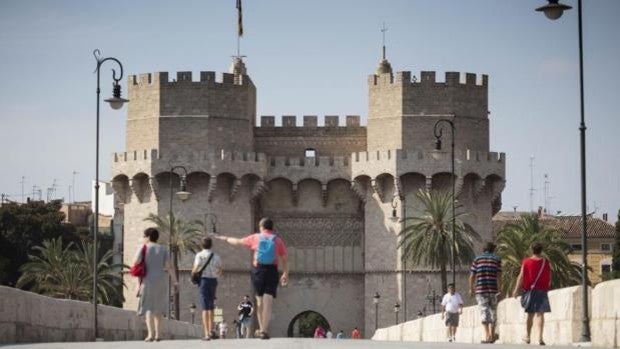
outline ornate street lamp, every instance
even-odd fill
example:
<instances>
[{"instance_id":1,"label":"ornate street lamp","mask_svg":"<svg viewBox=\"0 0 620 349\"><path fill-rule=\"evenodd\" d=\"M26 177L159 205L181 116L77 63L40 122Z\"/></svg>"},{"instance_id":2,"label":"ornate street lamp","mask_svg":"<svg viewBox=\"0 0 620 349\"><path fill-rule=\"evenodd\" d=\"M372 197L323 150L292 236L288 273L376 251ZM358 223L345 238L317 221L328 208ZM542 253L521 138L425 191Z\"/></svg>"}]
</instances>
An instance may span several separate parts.
<instances>
[{"instance_id":1,"label":"ornate street lamp","mask_svg":"<svg viewBox=\"0 0 620 349\"><path fill-rule=\"evenodd\" d=\"M456 253L455 222L455 203L456 199L455 194L455 181L456 183L455 174L455 127L453 121L448 119L439 119L434 126L434 135L436 139L435 146L435 151L440 151L442 147L441 139L443 132L442 123L449 125L451 132L451 170L452 192L452 237L451 256L452 264L451 262L452 274L452 283L456 286L455 274L456 272L455 267Z\"/></svg>"},{"instance_id":2,"label":"ornate street lamp","mask_svg":"<svg viewBox=\"0 0 620 349\"><path fill-rule=\"evenodd\" d=\"M195 315L196 307L195 303L191 303L189 307L189 309L191 316L191 323L194 324L195 322Z\"/></svg>"},{"instance_id":3,"label":"ornate street lamp","mask_svg":"<svg viewBox=\"0 0 620 349\"><path fill-rule=\"evenodd\" d=\"M171 167L169 173L169 186L170 190L169 201L169 231L169 248L170 257L172 257L172 236L173 224L172 220L173 214L173 193L172 178L175 173L175 170L179 169L183 170L183 174L180 177L180 190L176 194L179 199L183 202L187 200L191 194L191 193L187 191L187 180L188 170L183 166L173 166L170 164ZM180 311L179 298L178 294L179 290L177 289L172 297L174 305L174 311L175 317L178 321L180 318ZM170 275L168 278L168 299L170 299L172 282ZM171 306L169 302L168 307L168 318L171 319ZM176 275L176 276L178 280L178 275Z\"/></svg>"},{"instance_id":4,"label":"ornate street lamp","mask_svg":"<svg viewBox=\"0 0 620 349\"><path fill-rule=\"evenodd\" d=\"M379 329L378 328L378 308L380 297L380 295L377 291L373 297L373 302L375 305L375 330Z\"/></svg>"},{"instance_id":5,"label":"ornate street lamp","mask_svg":"<svg viewBox=\"0 0 620 349\"><path fill-rule=\"evenodd\" d=\"M120 61L113 57L102 58L100 50L96 49L92 52L96 60L97 85L96 92L96 154L95 187L95 208L94 217L93 240L93 300L94 312L93 333L94 335L93 340L97 340L98 334L97 295L97 268L98 264L97 253L97 236L99 227L98 223L99 209L99 143L100 97L100 69L103 63L107 61L113 61L119 66L119 75L116 74L116 70L112 69L113 85L113 96L104 102L108 102L113 109L117 110L121 108L125 102L130 101L121 97L121 89L119 82L123 77L123 67Z\"/></svg>"},{"instance_id":6,"label":"ornate street lamp","mask_svg":"<svg viewBox=\"0 0 620 349\"><path fill-rule=\"evenodd\" d=\"M586 202L587 198L586 193L586 132L584 102L583 46L582 23L582 1L578 0L578 40L579 50L580 106L580 124L579 129L580 133L581 191L582 241L582 284L583 290L582 309L583 307L581 342L590 342L591 338L589 322L588 305L588 281L587 272L588 268L587 257L587 223ZM548 19L555 20L561 17L564 11L572 8L571 6L560 4L558 0L548 0L548 4L544 6L537 8L536 11L543 12Z\"/></svg>"},{"instance_id":7,"label":"ornate street lamp","mask_svg":"<svg viewBox=\"0 0 620 349\"><path fill-rule=\"evenodd\" d=\"M394 306L395 320L395 324L398 325L399 323L398 319L398 315L400 310L400 304L397 302Z\"/></svg>"},{"instance_id":8,"label":"ornate street lamp","mask_svg":"<svg viewBox=\"0 0 620 349\"><path fill-rule=\"evenodd\" d=\"M396 222L399 220L397 209L398 205L397 200L401 202L403 213L402 221L403 225L403 232L406 228L407 221L406 220L407 216L406 211L406 200L404 195L401 196L395 195L392 200L391 204L392 208L392 215L390 218L391 221ZM402 261L402 282L403 294L402 298L403 304L403 321L406 322L407 320L407 260L403 252L401 257ZM403 242L403 247L401 251L405 250L406 246Z\"/></svg>"}]
</instances>

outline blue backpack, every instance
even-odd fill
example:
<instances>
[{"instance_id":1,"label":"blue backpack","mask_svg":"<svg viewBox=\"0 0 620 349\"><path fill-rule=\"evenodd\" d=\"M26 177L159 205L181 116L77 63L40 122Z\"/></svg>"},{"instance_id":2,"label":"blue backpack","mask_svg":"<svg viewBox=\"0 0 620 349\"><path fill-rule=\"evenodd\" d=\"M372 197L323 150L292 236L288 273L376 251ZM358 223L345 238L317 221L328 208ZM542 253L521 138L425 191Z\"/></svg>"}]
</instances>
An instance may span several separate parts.
<instances>
[{"instance_id":1,"label":"blue backpack","mask_svg":"<svg viewBox=\"0 0 620 349\"><path fill-rule=\"evenodd\" d=\"M271 265L275 264L276 256L276 242L275 244L276 235L266 236L263 234L259 234L259 241L256 256L256 263L266 265Z\"/></svg>"}]
</instances>

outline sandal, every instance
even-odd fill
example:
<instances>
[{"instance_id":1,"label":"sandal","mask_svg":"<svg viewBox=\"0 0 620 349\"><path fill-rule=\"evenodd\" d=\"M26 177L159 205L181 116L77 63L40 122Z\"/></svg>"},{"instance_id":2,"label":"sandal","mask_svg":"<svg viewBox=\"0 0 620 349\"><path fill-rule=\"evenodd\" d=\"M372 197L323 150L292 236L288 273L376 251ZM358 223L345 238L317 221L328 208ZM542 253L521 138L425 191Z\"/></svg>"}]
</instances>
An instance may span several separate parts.
<instances>
[{"instance_id":1,"label":"sandal","mask_svg":"<svg viewBox=\"0 0 620 349\"><path fill-rule=\"evenodd\" d=\"M530 338L526 337L523 337L522 340L525 344L530 344Z\"/></svg>"},{"instance_id":2,"label":"sandal","mask_svg":"<svg viewBox=\"0 0 620 349\"><path fill-rule=\"evenodd\" d=\"M260 337L261 339L266 340L270 339L270 335L269 337L268 333L265 332L261 332Z\"/></svg>"},{"instance_id":3,"label":"sandal","mask_svg":"<svg viewBox=\"0 0 620 349\"><path fill-rule=\"evenodd\" d=\"M154 340L153 338L149 337L148 337L144 339L144 342L153 342Z\"/></svg>"},{"instance_id":4,"label":"sandal","mask_svg":"<svg viewBox=\"0 0 620 349\"><path fill-rule=\"evenodd\" d=\"M542 340L540 340L539 343L539 345L544 346L547 344Z\"/></svg>"}]
</instances>

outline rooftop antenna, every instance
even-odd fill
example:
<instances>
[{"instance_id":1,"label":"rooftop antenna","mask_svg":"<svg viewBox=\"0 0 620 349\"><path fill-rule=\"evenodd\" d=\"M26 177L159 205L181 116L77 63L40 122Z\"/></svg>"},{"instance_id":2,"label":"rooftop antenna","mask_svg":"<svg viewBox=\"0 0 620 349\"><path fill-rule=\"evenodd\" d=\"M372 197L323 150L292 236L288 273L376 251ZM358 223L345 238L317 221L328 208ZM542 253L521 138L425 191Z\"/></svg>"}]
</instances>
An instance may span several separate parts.
<instances>
[{"instance_id":1,"label":"rooftop antenna","mask_svg":"<svg viewBox=\"0 0 620 349\"><path fill-rule=\"evenodd\" d=\"M386 52L385 37L385 33L386 33L388 29L385 25L385 22L383 22L381 30L382 34L382 59L385 60L386 58Z\"/></svg>"},{"instance_id":2,"label":"rooftop antenna","mask_svg":"<svg viewBox=\"0 0 620 349\"><path fill-rule=\"evenodd\" d=\"M70 187L70 195L69 199L70 199L72 203L75 203L75 194L76 190L75 183L75 178L77 174L79 174L80 173L74 170L72 173L72 184Z\"/></svg>"},{"instance_id":3,"label":"rooftop antenna","mask_svg":"<svg viewBox=\"0 0 620 349\"><path fill-rule=\"evenodd\" d=\"M534 212L534 194L535 190L534 185L534 162L535 158L532 154L530 157L530 190L529 188L530 195L529 193L530 199L530 212Z\"/></svg>"},{"instance_id":4,"label":"rooftop antenna","mask_svg":"<svg viewBox=\"0 0 620 349\"><path fill-rule=\"evenodd\" d=\"M238 14L237 43L237 54L234 58L240 59L246 56L242 56L240 50L240 42L241 38L243 35L243 31L242 10L242 0L237 0L236 2L236 6Z\"/></svg>"},{"instance_id":5,"label":"rooftop antenna","mask_svg":"<svg viewBox=\"0 0 620 349\"><path fill-rule=\"evenodd\" d=\"M22 205L24 202L24 190L25 176L21 176L20 185L21 183L21 199Z\"/></svg>"},{"instance_id":6,"label":"rooftop antenna","mask_svg":"<svg viewBox=\"0 0 620 349\"><path fill-rule=\"evenodd\" d=\"M544 209L545 213L547 213L551 212L549 205L550 198L549 193L549 189L550 183L549 176L546 172L544 175Z\"/></svg>"}]
</instances>

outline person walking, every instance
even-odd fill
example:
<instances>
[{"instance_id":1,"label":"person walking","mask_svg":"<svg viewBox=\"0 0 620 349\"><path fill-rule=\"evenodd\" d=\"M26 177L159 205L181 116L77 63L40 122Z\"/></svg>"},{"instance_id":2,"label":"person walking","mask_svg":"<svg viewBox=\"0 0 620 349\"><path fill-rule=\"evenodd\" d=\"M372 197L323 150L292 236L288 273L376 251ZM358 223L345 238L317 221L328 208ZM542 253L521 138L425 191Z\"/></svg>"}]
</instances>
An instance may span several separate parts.
<instances>
[{"instance_id":1,"label":"person walking","mask_svg":"<svg viewBox=\"0 0 620 349\"><path fill-rule=\"evenodd\" d=\"M442 312L441 316L442 320L445 319L445 323L447 327L447 337L449 342L455 341L455 337L456 333L459 323L459 315L462 314L463 305L463 301L459 293L455 291L455 285L451 283L448 286L448 292L444 295L441 303L442 307Z\"/></svg>"},{"instance_id":2,"label":"person walking","mask_svg":"<svg viewBox=\"0 0 620 349\"><path fill-rule=\"evenodd\" d=\"M475 294L476 300L479 306L481 322L484 328L485 337L480 343L494 343L497 339L495 332L495 326L497 318L497 308L498 298L501 288L501 258L494 254L495 246L492 242L488 242L485 246L482 254L475 258L470 268L469 285L469 295Z\"/></svg>"},{"instance_id":3,"label":"person walking","mask_svg":"<svg viewBox=\"0 0 620 349\"><path fill-rule=\"evenodd\" d=\"M249 235L244 238L236 238L220 235L216 235L217 238L226 242L234 246L243 246L253 251L253 257L251 275L251 279L256 298L257 314L257 318L259 326L259 335L261 339L269 339L270 337L268 333L272 310L273 306L273 302L277 295L278 279L278 266L282 267L282 274L279 280L282 286L288 286L289 272L287 258L287 250L284 241L274 233L274 221L266 217L260 220L259 225L259 233Z\"/></svg>"},{"instance_id":4,"label":"person walking","mask_svg":"<svg viewBox=\"0 0 620 349\"><path fill-rule=\"evenodd\" d=\"M543 339L544 319L544 313L551 312L548 296L548 292L551 285L551 269L550 262L542 256L543 246L537 242L531 245L532 256L523 260L513 293L514 298L521 295L521 304L527 314L526 329L526 336L522 340L529 345L534 318L537 318L537 325L539 336L538 341L540 345L546 345Z\"/></svg>"},{"instance_id":5,"label":"person walking","mask_svg":"<svg viewBox=\"0 0 620 349\"><path fill-rule=\"evenodd\" d=\"M172 279L175 290L178 288L178 281L174 273L170 264L169 251L166 247L157 243L159 236L159 231L154 228L148 228L143 232L144 245L139 248L134 259L134 265L142 261L142 257L144 254L144 263L146 267L146 274L142 280L138 293L139 299L137 313L140 316L145 316L147 331L147 337L143 340L148 342L161 340L161 325L163 314L167 312L168 308L168 292L166 276L166 271Z\"/></svg>"},{"instance_id":6,"label":"person walking","mask_svg":"<svg viewBox=\"0 0 620 349\"><path fill-rule=\"evenodd\" d=\"M214 302L216 297L217 279L221 274L222 270L221 260L218 254L212 251L212 239L207 237L201 241L202 250L195 256L192 273L200 273L200 280L198 284L199 292L199 299L202 309L202 321L204 333L203 340L211 340L214 322Z\"/></svg>"},{"instance_id":7,"label":"person walking","mask_svg":"<svg viewBox=\"0 0 620 349\"><path fill-rule=\"evenodd\" d=\"M239 319L238 319L240 327L240 337L250 338L251 328L252 316L254 312L254 307L248 295L245 295L242 301L237 308L239 312Z\"/></svg>"},{"instance_id":8,"label":"person walking","mask_svg":"<svg viewBox=\"0 0 620 349\"><path fill-rule=\"evenodd\" d=\"M355 327L352 332L351 337L353 339L361 339L361 334L360 330L356 327Z\"/></svg>"},{"instance_id":9,"label":"person walking","mask_svg":"<svg viewBox=\"0 0 620 349\"><path fill-rule=\"evenodd\" d=\"M219 338L222 339L226 339L227 335L228 326L226 322L223 319L222 322L219 323Z\"/></svg>"},{"instance_id":10,"label":"person walking","mask_svg":"<svg viewBox=\"0 0 620 349\"><path fill-rule=\"evenodd\" d=\"M337 333L336 338L337 339L345 339L344 333L343 330L341 330Z\"/></svg>"},{"instance_id":11,"label":"person walking","mask_svg":"<svg viewBox=\"0 0 620 349\"><path fill-rule=\"evenodd\" d=\"M325 338L326 336L325 331L322 327L321 325L317 325L314 332L314 338Z\"/></svg>"}]
</instances>

